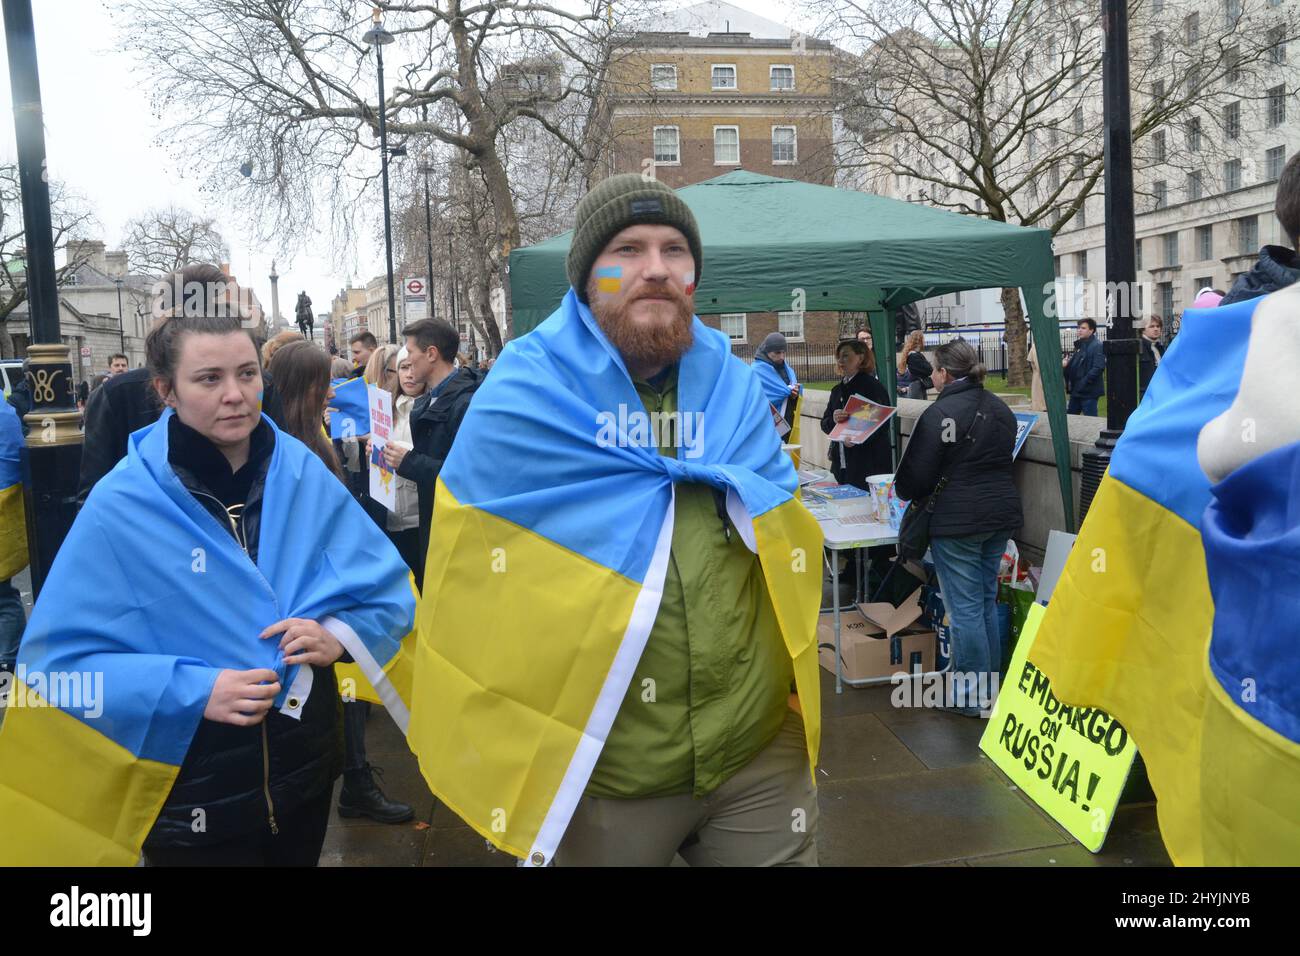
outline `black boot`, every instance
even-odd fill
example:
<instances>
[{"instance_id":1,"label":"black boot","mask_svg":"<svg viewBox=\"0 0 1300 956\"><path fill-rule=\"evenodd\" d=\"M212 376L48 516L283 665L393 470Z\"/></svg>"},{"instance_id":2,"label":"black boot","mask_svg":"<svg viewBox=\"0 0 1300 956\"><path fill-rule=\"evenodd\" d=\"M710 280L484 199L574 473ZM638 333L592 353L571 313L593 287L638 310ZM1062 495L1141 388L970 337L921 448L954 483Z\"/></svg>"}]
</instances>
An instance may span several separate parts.
<instances>
[{"instance_id":1,"label":"black boot","mask_svg":"<svg viewBox=\"0 0 1300 956\"><path fill-rule=\"evenodd\" d=\"M383 770L366 763L360 770L345 770L343 787L340 795L338 808L340 816L345 818L368 817L378 822L393 824L407 822L414 817L413 808L409 805L388 799L378 786L374 778L375 773L382 775Z\"/></svg>"}]
</instances>

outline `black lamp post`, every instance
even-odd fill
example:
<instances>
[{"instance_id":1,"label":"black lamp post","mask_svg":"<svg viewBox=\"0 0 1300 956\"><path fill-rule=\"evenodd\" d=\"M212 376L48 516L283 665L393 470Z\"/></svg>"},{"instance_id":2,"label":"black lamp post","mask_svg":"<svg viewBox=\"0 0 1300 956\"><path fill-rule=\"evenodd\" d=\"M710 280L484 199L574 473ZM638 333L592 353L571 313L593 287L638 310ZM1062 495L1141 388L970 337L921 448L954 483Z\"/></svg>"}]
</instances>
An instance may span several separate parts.
<instances>
[{"instance_id":1,"label":"black lamp post","mask_svg":"<svg viewBox=\"0 0 1300 956\"><path fill-rule=\"evenodd\" d=\"M1114 291L1108 306L1111 323L1104 349L1107 361L1107 424L1093 449L1083 453L1080 522L1085 518L1094 495L1109 464L1112 451L1137 403L1137 360L1139 345L1133 325L1135 282L1135 221L1133 191L1132 145L1128 56L1129 51L1127 9L1124 0L1102 0L1104 39L1103 58L1104 152L1105 186L1105 265L1107 282Z\"/></svg>"},{"instance_id":2,"label":"black lamp post","mask_svg":"<svg viewBox=\"0 0 1300 956\"><path fill-rule=\"evenodd\" d=\"M113 280L116 287L119 318L120 351L126 355L126 349L124 337L124 325L121 294L124 281L122 277L117 277Z\"/></svg>"},{"instance_id":3,"label":"black lamp post","mask_svg":"<svg viewBox=\"0 0 1300 956\"><path fill-rule=\"evenodd\" d=\"M76 406L68 346L61 341L53 239L46 168L43 116L31 0L1 0L11 86L26 249L26 275L32 336L25 366L25 379L34 401L31 411L26 415L29 483L26 497L26 518L33 593L38 595L50 567L76 515L76 489L82 446L80 414Z\"/></svg>"},{"instance_id":4,"label":"black lamp post","mask_svg":"<svg viewBox=\"0 0 1300 956\"><path fill-rule=\"evenodd\" d=\"M379 97L379 123L382 159L381 168L389 314L390 342L397 343L395 296L392 251L388 171L389 154L387 143L382 47L393 42L395 37L383 28L381 8L375 6L372 15L372 27L363 36L363 41L375 47L377 59Z\"/></svg>"}]
</instances>

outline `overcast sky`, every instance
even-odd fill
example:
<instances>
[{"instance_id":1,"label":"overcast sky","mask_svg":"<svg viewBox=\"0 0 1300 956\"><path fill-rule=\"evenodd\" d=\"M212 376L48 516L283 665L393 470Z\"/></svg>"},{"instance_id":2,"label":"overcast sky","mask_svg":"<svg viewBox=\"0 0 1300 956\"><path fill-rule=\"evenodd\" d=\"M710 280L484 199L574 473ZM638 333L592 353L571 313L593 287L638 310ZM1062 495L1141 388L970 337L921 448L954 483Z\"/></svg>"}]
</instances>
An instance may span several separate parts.
<instances>
[{"instance_id":1,"label":"overcast sky","mask_svg":"<svg viewBox=\"0 0 1300 956\"><path fill-rule=\"evenodd\" d=\"M195 183L182 177L168 148L155 143L160 129L130 57L117 51L114 23L107 10L112 0L33 0L45 125L46 148L51 178L61 181L87 200L103 227L102 238L110 249L119 247L127 220L150 209L174 203L212 216L231 247L231 269L242 282L250 281L270 312L270 272L273 258L278 269L281 312L291 318L297 291L307 289L317 312L327 311L332 296L351 278L359 284L383 271L382 239L354 251L355 260L332 269L326 247L316 255L288 256L274 246L254 245L226 209L212 208ZM13 162L16 158L7 57L0 45L0 115L0 161ZM790 3L755 0L735 4L769 19L794 25ZM358 1L359 14L364 16L366 4Z\"/></svg>"}]
</instances>

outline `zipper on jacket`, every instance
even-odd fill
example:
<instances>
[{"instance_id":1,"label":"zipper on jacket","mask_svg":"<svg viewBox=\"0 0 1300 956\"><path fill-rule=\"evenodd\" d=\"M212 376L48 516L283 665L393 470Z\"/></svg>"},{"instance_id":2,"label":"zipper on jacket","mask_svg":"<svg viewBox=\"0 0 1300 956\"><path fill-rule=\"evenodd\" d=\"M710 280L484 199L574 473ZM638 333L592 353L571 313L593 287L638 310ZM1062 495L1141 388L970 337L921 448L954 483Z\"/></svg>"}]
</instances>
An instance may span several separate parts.
<instances>
[{"instance_id":1,"label":"zipper on jacket","mask_svg":"<svg viewBox=\"0 0 1300 956\"><path fill-rule=\"evenodd\" d=\"M269 787L269 742L266 719L264 719L261 725L263 752L263 767L264 773L263 790L268 809L268 821L272 835L278 835L278 826L275 819L275 810Z\"/></svg>"},{"instance_id":2,"label":"zipper on jacket","mask_svg":"<svg viewBox=\"0 0 1300 956\"><path fill-rule=\"evenodd\" d=\"M261 730L263 757L263 792L268 810L268 822L272 835L278 835L279 830L275 817L275 810L269 784L269 740L266 717L261 724ZM231 530L244 553L248 556L248 548L243 528L242 515L245 504L238 504L226 507L214 496L198 491L198 494L217 502L222 508L230 524Z\"/></svg>"}]
</instances>

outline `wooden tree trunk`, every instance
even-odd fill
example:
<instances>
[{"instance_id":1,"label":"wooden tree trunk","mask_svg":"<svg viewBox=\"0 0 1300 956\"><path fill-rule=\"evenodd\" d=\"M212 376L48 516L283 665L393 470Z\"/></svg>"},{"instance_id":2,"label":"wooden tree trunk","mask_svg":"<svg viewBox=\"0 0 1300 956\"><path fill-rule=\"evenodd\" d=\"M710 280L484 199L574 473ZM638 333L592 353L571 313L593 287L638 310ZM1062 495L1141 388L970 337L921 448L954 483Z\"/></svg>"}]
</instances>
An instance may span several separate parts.
<instances>
[{"instance_id":1,"label":"wooden tree trunk","mask_svg":"<svg viewBox=\"0 0 1300 956\"><path fill-rule=\"evenodd\" d=\"M1007 386L1012 387L1028 387L1031 382L1031 370L1027 357L1027 323L1021 303L1019 289L1012 287L1002 288L1001 301L1004 312L1007 355Z\"/></svg>"}]
</instances>

